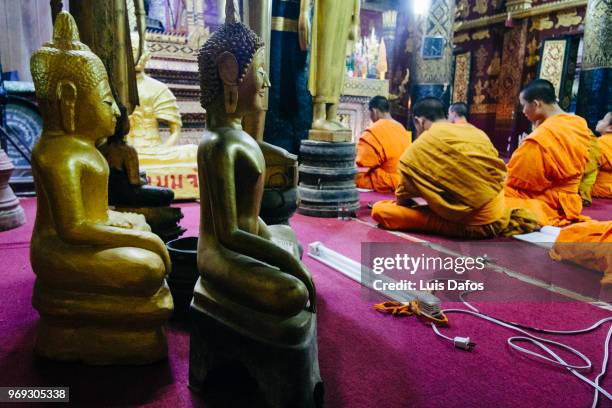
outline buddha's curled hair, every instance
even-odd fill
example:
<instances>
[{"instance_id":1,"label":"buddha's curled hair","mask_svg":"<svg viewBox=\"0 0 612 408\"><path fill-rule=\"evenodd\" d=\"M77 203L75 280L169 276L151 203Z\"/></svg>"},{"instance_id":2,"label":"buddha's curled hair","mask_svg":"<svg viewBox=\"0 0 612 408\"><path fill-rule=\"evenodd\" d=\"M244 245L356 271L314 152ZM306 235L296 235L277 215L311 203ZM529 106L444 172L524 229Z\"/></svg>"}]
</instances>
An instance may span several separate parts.
<instances>
[{"instance_id":1,"label":"buddha's curled hair","mask_svg":"<svg viewBox=\"0 0 612 408\"><path fill-rule=\"evenodd\" d=\"M237 85L243 80L247 72L255 54L264 44L261 38L249 28L241 22L230 22L225 24L206 41L199 51L198 60L200 78L201 96L201 104L205 109L211 105L217 98L222 97L223 86L218 71L217 59L224 52L228 52L234 55L238 63L238 72Z\"/></svg>"}]
</instances>

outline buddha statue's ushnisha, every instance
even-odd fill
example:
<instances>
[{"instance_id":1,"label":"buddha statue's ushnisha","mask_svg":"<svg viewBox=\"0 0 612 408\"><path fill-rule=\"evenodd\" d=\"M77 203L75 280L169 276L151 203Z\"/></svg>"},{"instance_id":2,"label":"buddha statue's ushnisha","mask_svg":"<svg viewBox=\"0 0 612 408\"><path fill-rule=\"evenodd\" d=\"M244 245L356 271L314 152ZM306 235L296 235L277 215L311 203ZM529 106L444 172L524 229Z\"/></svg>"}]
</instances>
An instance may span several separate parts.
<instances>
[{"instance_id":1,"label":"buddha statue's ushnisha","mask_svg":"<svg viewBox=\"0 0 612 408\"><path fill-rule=\"evenodd\" d=\"M176 199L192 199L198 197L197 169L197 146L191 144L179 145L182 124L181 117L176 99L167 85L151 77L145 73L145 66L151 56L146 47L141 56L135 65L139 102L130 117L130 131L126 138L128 143L137 149L141 169L147 173L152 185L173 188ZM164 122L169 127L170 135L164 143L159 130L159 122ZM133 54L137 59L139 39L137 34L132 36Z\"/></svg>"},{"instance_id":2,"label":"buddha statue's ushnisha","mask_svg":"<svg viewBox=\"0 0 612 408\"><path fill-rule=\"evenodd\" d=\"M165 336L162 326L172 312L172 299L164 279L171 266L169 256L163 241L151 232L142 215L117 213L108 209L108 164L95 146L113 133L119 112L110 88L105 68L99 58L80 42L76 25L70 13L60 12L55 21L53 40L43 45L31 58L31 69L43 122L43 132L33 151L32 167L37 195L37 210L30 255L33 270L37 277L32 301L40 316L37 332L36 353L45 357L62 360L78 360L95 364L141 364L165 358L167 351Z\"/></svg>"}]
</instances>

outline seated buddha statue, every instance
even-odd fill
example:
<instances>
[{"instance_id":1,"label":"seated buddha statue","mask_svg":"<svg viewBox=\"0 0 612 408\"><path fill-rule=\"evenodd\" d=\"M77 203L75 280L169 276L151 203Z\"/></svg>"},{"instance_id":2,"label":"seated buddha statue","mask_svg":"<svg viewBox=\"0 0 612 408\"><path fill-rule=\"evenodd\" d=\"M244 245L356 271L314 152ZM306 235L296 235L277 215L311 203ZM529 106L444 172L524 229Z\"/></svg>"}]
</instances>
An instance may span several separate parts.
<instances>
[{"instance_id":1,"label":"seated buddha statue","mask_svg":"<svg viewBox=\"0 0 612 408\"><path fill-rule=\"evenodd\" d=\"M181 117L176 99L167 85L151 77L145 73L145 66L151 56L146 47L139 60L135 64L139 104L130 116L130 131L127 137L128 144L136 148L141 169L145 171L152 185L172 188L176 199L193 199L198 197L197 166L197 145L189 144L179 145L182 124ZM163 143L159 130L159 121L167 124L171 135ZM138 58L138 35L132 37L133 52L134 58Z\"/></svg>"},{"instance_id":2,"label":"seated buddha statue","mask_svg":"<svg viewBox=\"0 0 612 408\"><path fill-rule=\"evenodd\" d=\"M201 84L201 103L208 113L207 130L199 146L198 157L200 184L201 215L197 259L200 278L196 284L192 305L194 328L191 339L190 384L192 389L199 389L212 365L225 359L242 362L266 395L276 398L286 390L294 400L281 403L268 400L269 406L311 406L314 382L320 381L316 351L315 287L309 272L298 258L297 239L288 225L267 226L258 216L264 187L266 165L262 151L256 140L242 129L242 120L246 114L261 110L270 83L264 67L265 54L264 44L256 34L237 20L235 2L228 2L227 22L200 48L198 60ZM302 387L299 392L293 386ZM293 381L292 386L284 385Z\"/></svg>"},{"instance_id":3,"label":"seated buddha statue","mask_svg":"<svg viewBox=\"0 0 612 408\"><path fill-rule=\"evenodd\" d=\"M75 21L69 13L61 12L56 18L52 41L46 43L31 56L31 70L43 123L43 132L33 150L32 167L37 195L37 214L31 242L30 260L36 277L32 302L39 313L35 351L39 355L52 359L78 361L94 364L142 364L162 359L168 354L163 325L170 315L173 307L171 296L164 279L170 268L170 259L163 241L151 232L142 215L118 213L108 209L108 165L95 145L113 133L119 112L113 97L105 68L100 59L81 43Z\"/></svg>"},{"instance_id":4,"label":"seated buddha statue","mask_svg":"<svg viewBox=\"0 0 612 408\"><path fill-rule=\"evenodd\" d=\"M114 135L108 138L106 142L98 148L107 160L110 172L109 183L109 204L115 206L148 207L159 207L170 206L175 195L171 189L146 185L140 173L137 151L133 146L126 144L125 137L130 128L127 110L123 105L118 104L120 116L117 122Z\"/></svg>"}]
</instances>

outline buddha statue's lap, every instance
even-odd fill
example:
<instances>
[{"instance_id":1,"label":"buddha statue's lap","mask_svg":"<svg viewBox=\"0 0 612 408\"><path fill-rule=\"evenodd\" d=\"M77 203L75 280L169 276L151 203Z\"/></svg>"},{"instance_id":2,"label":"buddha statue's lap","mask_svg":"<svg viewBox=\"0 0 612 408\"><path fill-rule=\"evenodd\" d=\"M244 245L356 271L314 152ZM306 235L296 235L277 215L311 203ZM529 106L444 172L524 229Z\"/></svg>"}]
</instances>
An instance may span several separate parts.
<instances>
[{"instance_id":1,"label":"buddha statue's lap","mask_svg":"<svg viewBox=\"0 0 612 408\"><path fill-rule=\"evenodd\" d=\"M36 220L32 238L30 258L37 279L33 295L33 304L40 314L36 352L42 356L64 360L80 360L95 364L142 363L158 360L166 355L166 345L162 325L172 310L172 300L164 280L170 265L168 254L162 241L152 233L141 215L118 213L108 209L108 166L95 144L113 133L118 112L102 62L83 44L79 42L75 22L67 12L61 12L56 19L53 41L44 45L32 56L31 67L43 121L43 133L32 154L32 165L38 200ZM116 324L127 319L134 322L128 326Z\"/></svg>"}]
</instances>

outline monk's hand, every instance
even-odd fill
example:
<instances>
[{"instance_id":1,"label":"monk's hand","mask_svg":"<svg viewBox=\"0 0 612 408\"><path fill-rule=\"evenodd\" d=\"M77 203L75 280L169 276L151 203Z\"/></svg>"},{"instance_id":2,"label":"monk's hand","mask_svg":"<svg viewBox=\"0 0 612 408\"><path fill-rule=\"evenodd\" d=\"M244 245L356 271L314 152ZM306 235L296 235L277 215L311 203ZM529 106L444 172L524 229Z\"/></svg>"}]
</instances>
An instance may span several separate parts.
<instances>
[{"instance_id":1,"label":"monk's hand","mask_svg":"<svg viewBox=\"0 0 612 408\"><path fill-rule=\"evenodd\" d=\"M306 12L301 12L299 17L298 24L298 29L300 49L304 51L308 50L310 43L310 23Z\"/></svg>"}]
</instances>

